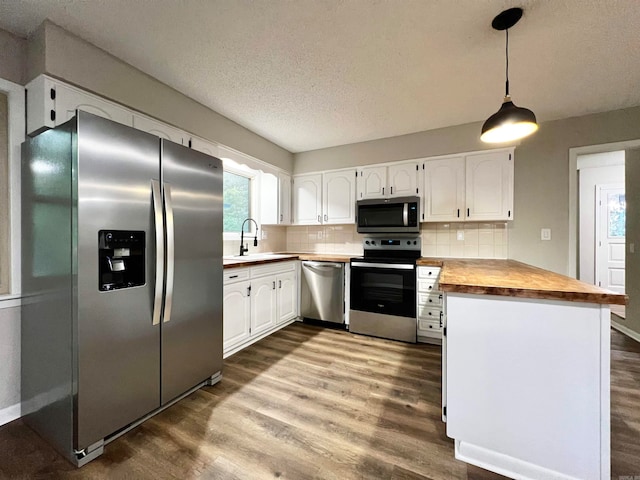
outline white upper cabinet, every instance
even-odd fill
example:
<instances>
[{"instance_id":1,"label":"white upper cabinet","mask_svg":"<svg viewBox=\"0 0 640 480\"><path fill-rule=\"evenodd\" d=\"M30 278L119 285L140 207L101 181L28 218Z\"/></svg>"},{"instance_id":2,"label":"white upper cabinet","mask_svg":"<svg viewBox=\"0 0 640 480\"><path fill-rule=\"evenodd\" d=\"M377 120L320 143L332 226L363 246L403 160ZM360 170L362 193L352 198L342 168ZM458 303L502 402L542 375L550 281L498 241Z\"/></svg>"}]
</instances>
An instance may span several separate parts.
<instances>
[{"instance_id":1,"label":"white upper cabinet","mask_svg":"<svg viewBox=\"0 0 640 480\"><path fill-rule=\"evenodd\" d=\"M157 136L181 145L187 144L183 131L170 126L163 123L142 115L135 113L133 115L133 127L137 129Z\"/></svg>"},{"instance_id":2,"label":"white upper cabinet","mask_svg":"<svg viewBox=\"0 0 640 480\"><path fill-rule=\"evenodd\" d=\"M206 154L217 158L219 157L218 146L217 144L208 141L201 138L191 136L187 141L183 144L188 144L192 149Z\"/></svg>"},{"instance_id":3,"label":"white upper cabinet","mask_svg":"<svg viewBox=\"0 0 640 480\"><path fill-rule=\"evenodd\" d=\"M388 167L387 175L388 193L386 196L391 197L395 197L414 196L418 195L418 190L419 173L417 161L412 163L404 163L396 165L392 165Z\"/></svg>"},{"instance_id":4,"label":"white upper cabinet","mask_svg":"<svg viewBox=\"0 0 640 480\"><path fill-rule=\"evenodd\" d=\"M278 196L279 200L278 207L278 223L282 225L290 225L292 221L291 214L291 206L292 202L291 198L292 178L288 175L281 172L278 176L279 195Z\"/></svg>"},{"instance_id":5,"label":"white upper cabinet","mask_svg":"<svg viewBox=\"0 0 640 480\"><path fill-rule=\"evenodd\" d=\"M294 219L294 223L298 225L316 225L322 223L322 174L311 174L307 175L294 176L293 189Z\"/></svg>"},{"instance_id":6,"label":"white upper cabinet","mask_svg":"<svg viewBox=\"0 0 640 480\"><path fill-rule=\"evenodd\" d=\"M362 168L358 169L357 184L357 200L394 197L413 196L418 195L420 178L417 162L410 162L387 166L375 166Z\"/></svg>"},{"instance_id":7,"label":"white upper cabinet","mask_svg":"<svg viewBox=\"0 0 640 480\"><path fill-rule=\"evenodd\" d=\"M424 187L422 220L435 222L462 221L465 217L465 158L461 156L441 159L428 160L424 161Z\"/></svg>"},{"instance_id":8,"label":"white upper cabinet","mask_svg":"<svg viewBox=\"0 0 640 480\"><path fill-rule=\"evenodd\" d=\"M513 154L508 151L502 151L470 155L466 157L466 220L478 221L513 220L513 181L514 169Z\"/></svg>"},{"instance_id":9,"label":"white upper cabinet","mask_svg":"<svg viewBox=\"0 0 640 480\"><path fill-rule=\"evenodd\" d=\"M423 221L432 222L465 221L504 221L513 219L513 178L514 172L513 149L463 155L433 158L424 160Z\"/></svg>"},{"instance_id":10,"label":"white upper cabinet","mask_svg":"<svg viewBox=\"0 0 640 480\"><path fill-rule=\"evenodd\" d=\"M368 167L358 169L357 186L357 199L360 200L374 198L380 198L385 197L387 189L387 169L386 165L381 167Z\"/></svg>"},{"instance_id":11,"label":"white upper cabinet","mask_svg":"<svg viewBox=\"0 0 640 480\"><path fill-rule=\"evenodd\" d=\"M27 134L34 134L46 128L52 128L66 122L74 116L76 108L129 126L133 126L133 115L131 111L115 103L105 100L100 97L61 83L41 75L27 85Z\"/></svg>"},{"instance_id":12,"label":"white upper cabinet","mask_svg":"<svg viewBox=\"0 0 640 480\"><path fill-rule=\"evenodd\" d=\"M350 169L324 173L323 176L323 217L322 219L324 224L344 224L355 223L356 175L355 169Z\"/></svg>"},{"instance_id":13,"label":"white upper cabinet","mask_svg":"<svg viewBox=\"0 0 640 480\"><path fill-rule=\"evenodd\" d=\"M270 173L262 172L260 176L260 200L259 204L260 216L260 223L264 225L289 225L291 222L291 176L281 173L277 175Z\"/></svg>"}]
</instances>

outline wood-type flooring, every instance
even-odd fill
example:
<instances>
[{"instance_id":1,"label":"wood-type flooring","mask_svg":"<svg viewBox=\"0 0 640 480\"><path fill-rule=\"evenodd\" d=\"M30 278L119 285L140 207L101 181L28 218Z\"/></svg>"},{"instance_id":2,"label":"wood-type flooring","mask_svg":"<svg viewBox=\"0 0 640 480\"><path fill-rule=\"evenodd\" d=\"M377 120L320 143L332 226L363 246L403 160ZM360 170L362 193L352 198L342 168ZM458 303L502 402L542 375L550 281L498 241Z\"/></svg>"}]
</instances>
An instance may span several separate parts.
<instances>
[{"instance_id":1,"label":"wood-type flooring","mask_svg":"<svg viewBox=\"0 0 640 480\"><path fill-rule=\"evenodd\" d=\"M19 420L0 427L0 478L40 479L257 479L382 479L405 480L470 479L484 480L505 478L453 459L453 441L446 436L440 410L441 356L439 346L411 345L295 323L225 360L223 382L199 390L108 445L103 455L79 470L73 467ZM614 331L612 337L612 478L640 475L640 344Z\"/></svg>"}]
</instances>

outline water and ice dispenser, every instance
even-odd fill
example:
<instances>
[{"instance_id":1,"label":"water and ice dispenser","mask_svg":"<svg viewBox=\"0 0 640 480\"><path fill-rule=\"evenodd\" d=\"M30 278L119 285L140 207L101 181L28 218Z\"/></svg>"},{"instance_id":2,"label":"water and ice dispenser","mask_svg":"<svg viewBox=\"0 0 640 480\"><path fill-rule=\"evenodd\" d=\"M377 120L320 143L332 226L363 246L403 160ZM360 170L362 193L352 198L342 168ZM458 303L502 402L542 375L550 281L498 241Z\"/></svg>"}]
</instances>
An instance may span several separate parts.
<instances>
[{"instance_id":1,"label":"water and ice dispenser","mask_svg":"<svg viewBox=\"0 0 640 480\"><path fill-rule=\"evenodd\" d=\"M145 285L145 231L106 230L99 230L99 291L108 291Z\"/></svg>"}]
</instances>

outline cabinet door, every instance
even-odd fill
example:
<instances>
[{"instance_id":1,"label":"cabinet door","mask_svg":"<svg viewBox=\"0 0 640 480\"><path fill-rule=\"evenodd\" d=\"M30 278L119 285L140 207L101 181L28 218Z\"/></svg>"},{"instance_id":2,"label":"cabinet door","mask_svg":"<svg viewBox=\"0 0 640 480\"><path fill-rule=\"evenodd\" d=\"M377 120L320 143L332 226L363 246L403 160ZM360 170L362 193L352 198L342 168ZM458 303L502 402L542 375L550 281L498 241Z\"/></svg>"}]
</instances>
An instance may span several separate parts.
<instances>
[{"instance_id":1,"label":"cabinet door","mask_svg":"<svg viewBox=\"0 0 640 480\"><path fill-rule=\"evenodd\" d=\"M223 350L226 351L248 339L250 335L250 310L251 304L249 295L250 281L224 285L223 304Z\"/></svg>"},{"instance_id":2,"label":"cabinet door","mask_svg":"<svg viewBox=\"0 0 640 480\"><path fill-rule=\"evenodd\" d=\"M384 198L387 192L386 186L387 182L387 167L368 167L359 170L357 180L357 199L359 200L373 198Z\"/></svg>"},{"instance_id":3,"label":"cabinet door","mask_svg":"<svg viewBox=\"0 0 640 480\"><path fill-rule=\"evenodd\" d=\"M75 115L75 110L79 109L114 121L131 127L133 123L133 116L131 112L124 108L95 96L64 85L56 84L55 88L56 92L55 99L55 118L56 126L65 122Z\"/></svg>"},{"instance_id":4,"label":"cabinet door","mask_svg":"<svg viewBox=\"0 0 640 480\"><path fill-rule=\"evenodd\" d=\"M424 180L425 188L423 194L423 220L433 222L462 221L465 217L465 157L454 157L450 158L424 161Z\"/></svg>"},{"instance_id":5,"label":"cabinet door","mask_svg":"<svg viewBox=\"0 0 640 480\"><path fill-rule=\"evenodd\" d=\"M218 151L218 145L212 142L202 139L198 137L190 137L188 140L190 148L194 150L198 151L217 158L219 154ZM185 141L187 138L185 135Z\"/></svg>"},{"instance_id":6,"label":"cabinet door","mask_svg":"<svg viewBox=\"0 0 640 480\"><path fill-rule=\"evenodd\" d=\"M147 117L133 113L133 127L140 130L150 133L164 139L166 139L178 144L183 145L186 136L183 131Z\"/></svg>"},{"instance_id":7,"label":"cabinet door","mask_svg":"<svg viewBox=\"0 0 640 480\"><path fill-rule=\"evenodd\" d=\"M278 225L280 220L279 209L279 178L275 175L271 173L261 172L259 178L259 191L260 199L258 207L260 212L259 221L262 225Z\"/></svg>"},{"instance_id":8,"label":"cabinet door","mask_svg":"<svg viewBox=\"0 0 640 480\"><path fill-rule=\"evenodd\" d=\"M466 157L466 194L467 220L481 221L508 220L513 219L513 165L512 154L508 152L494 152L483 154L472 155Z\"/></svg>"},{"instance_id":9,"label":"cabinet door","mask_svg":"<svg viewBox=\"0 0 640 480\"><path fill-rule=\"evenodd\" d=\"M388 166L388 181L387 181L389 189L388 196L391 197L414 196L418 194L418 188L419 174L417 162L404 164Z\"/></svg>"},{"instance_id":10,"label":"cabinet door","mask_svg":"<svg viewBox=\"0 0 640 480\"><path fill-rule=\"evenodd\" d=\"M294 192L294 224L305 225L322 224L322 174L313 174L311 175L305 175L295 176L293 184Z\"/></svg>"},{"instance_id":11,"label":"cabinet door","mask_svg":"<svg viewBox=\"0 0 640 480\"><path fill-rule=\"evenodd\" d=\"M276 325L277 313L277 309L276 280L275 275L254 280L251 283L251 335L254 336L272 328Z\"/></svg>"},{"instance_id":12,"label":"cabinet door","mask_svg":"<svg viewBox=\"0 0 640 480\"><path fill-rule=\"evenodd\" d=\"M323 223L328 224L351 224L355 223L355 204L356 194L355 190L356 184L355 169L342 171L323 173Z\"/></svg>"},{"instance_id":13,"label":"cabinet door","mask_svg":"<svg viewBox=\"0 0 640 480\"><path fill-rule=\"evenodd\" d=\"M279 224L284 225L291 225L291 187L292 181L290 176L285 174L279 174L279 220Z\"/></svg>"},{"instance_id":14,"label":"cabinet door","mask_svg":"<svg viewBox=\"0 0 640 480\"><path fill-rule=\"evenodd\" d=\"M295 272L292 272L284 274L278 275L277 279L278 313L277 323L279 324L296 317L297 315L297 276Z\"/></svg>"}]
</instances>

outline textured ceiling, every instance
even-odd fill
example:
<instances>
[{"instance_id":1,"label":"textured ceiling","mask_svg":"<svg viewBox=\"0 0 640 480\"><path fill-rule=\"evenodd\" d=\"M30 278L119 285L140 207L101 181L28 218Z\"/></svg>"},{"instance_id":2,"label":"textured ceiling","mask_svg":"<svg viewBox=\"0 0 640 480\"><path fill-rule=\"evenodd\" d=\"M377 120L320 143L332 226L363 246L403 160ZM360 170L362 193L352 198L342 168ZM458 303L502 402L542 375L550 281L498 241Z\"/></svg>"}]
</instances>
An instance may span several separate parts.
<instances>
[{"instance_id":1,"label":"textured ceiling","mask_svg":"<svg viewBox=\"0 0 640 480\"><path fill-rule=\"evenodd\" d=\"M640 105L640 2L636 0L454 0L56 0L1 0L0 5L0 27L25 37L47 17L52 21L255 132L293 152L305 151L483 120L500 107L504 85L504 33L491 30L491 19L504 8L520 5L525 10L523 18L510 32L511 93L515 103L532 109L542 121Z\"/></svg>"}]
</instances>

